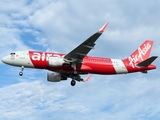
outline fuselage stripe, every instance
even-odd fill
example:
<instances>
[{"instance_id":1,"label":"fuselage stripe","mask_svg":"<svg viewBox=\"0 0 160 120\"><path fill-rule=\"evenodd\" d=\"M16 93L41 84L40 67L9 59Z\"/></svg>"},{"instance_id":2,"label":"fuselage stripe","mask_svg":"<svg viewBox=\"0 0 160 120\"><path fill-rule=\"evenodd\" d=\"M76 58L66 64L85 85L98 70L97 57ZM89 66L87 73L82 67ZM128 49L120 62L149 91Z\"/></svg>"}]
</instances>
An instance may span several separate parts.
<instances>
[{"instance_id":1,"label":"fuselage stripe","mask_svg":"<svg viewBox=\"0 0 160 120\"><path fill-rule=\"evenodd\" d=\"M111 59L113 66L117 74L121 74L128 73L128 71L124 64L122 60L118 59Z\"/></svg>"}]
</instances>

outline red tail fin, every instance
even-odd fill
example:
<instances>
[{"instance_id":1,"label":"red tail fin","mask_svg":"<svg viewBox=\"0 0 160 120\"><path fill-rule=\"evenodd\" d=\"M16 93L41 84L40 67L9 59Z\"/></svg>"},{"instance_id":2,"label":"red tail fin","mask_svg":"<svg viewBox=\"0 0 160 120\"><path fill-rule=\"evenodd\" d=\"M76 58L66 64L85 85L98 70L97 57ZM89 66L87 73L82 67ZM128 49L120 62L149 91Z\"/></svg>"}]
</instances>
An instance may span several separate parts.
<instances>
[{"instance_id":1,"label":"red tail fin","mask_svg":"<svg viewBox=\"0 0 160 120\"><path fill-rule=\"evenodd\" d=\"M137 64L147 59L148 58L149 58L153 43L154 42L150 40L146 40L135 52L128 57L125 61L129 62L130 66L131 64L134 69L135 64Z\"/></svg>"}]
</instances>

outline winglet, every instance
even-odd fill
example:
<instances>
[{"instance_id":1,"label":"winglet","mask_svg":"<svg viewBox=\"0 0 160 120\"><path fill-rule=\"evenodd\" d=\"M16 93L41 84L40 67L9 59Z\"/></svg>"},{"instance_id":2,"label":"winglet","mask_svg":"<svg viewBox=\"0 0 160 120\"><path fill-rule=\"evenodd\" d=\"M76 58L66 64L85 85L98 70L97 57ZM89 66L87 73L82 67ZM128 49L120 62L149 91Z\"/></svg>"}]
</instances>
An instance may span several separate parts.
<instances>
[{"instance_id":1,"label":"winglet","mask_svg":"<svg viewBox=\"0 0 160 120\"><path fill-rule=\"evenodd\" d=\"M105 31L105 30L108 24L108 23L109 22L105 23L103 27L98 31L102 33Z\"/></svg>"}]
</instances>

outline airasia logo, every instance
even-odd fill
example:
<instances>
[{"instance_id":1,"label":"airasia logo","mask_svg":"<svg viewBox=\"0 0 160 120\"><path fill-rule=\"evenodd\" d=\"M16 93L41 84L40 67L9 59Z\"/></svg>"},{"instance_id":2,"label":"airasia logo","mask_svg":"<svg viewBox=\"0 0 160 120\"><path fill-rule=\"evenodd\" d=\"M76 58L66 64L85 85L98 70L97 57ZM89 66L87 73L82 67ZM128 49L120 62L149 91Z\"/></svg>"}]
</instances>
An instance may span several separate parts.
<instances>
[{"instance_id":1,"label":"airasia logo","mask_svg":"<svg viewBox=\"0 0 160 120\"><path fill-rule=\"evenodd\" d=\"M33 53L31 57L32 60L35 61L46 61L44 60L48 61L49 57L63 57L66 55L62 55L53 53L42 53L42 54L37 52L33 52Z\"/></svg>"},{"instance_id":2,"label":"airasia logo","mask_svg":"<svg viewBox=\"0 0 160 120\"><path fill-rule=\"evenodd\" d=\"M135 65L134 67L135 63L136 63L140 60L141 61L145 60L143 58L147 53L151 47L151 44L147 43L148 44L144 44L143 47L144 48L139 47L137 52L139 52L137 54L130 56L129 55L129 59L128 57L130 63L129 63L134 69Z\"/></svg>"}]
</instances>

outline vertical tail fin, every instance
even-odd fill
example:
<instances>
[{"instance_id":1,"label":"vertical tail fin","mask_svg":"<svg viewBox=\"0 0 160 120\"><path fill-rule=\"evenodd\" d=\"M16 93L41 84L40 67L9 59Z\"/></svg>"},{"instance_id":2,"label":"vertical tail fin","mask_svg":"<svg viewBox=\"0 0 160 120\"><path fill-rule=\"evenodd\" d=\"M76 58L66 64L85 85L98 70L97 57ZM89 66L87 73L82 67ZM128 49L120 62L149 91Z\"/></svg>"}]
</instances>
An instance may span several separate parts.
<instances>
[{"instance_id":1,"label":"vertical tail fin","mask_svg":"<svg viewBox=\"0 0 160 120\"><path fill-rule=\"evenodd\" d=\"M124 60L127 61L131 66L132 64L133 69L136 63L137 64L149 58L153 43L153 41L149 40L147 40L134 52L126 59Z\"/></svg>"}]
</instances>

